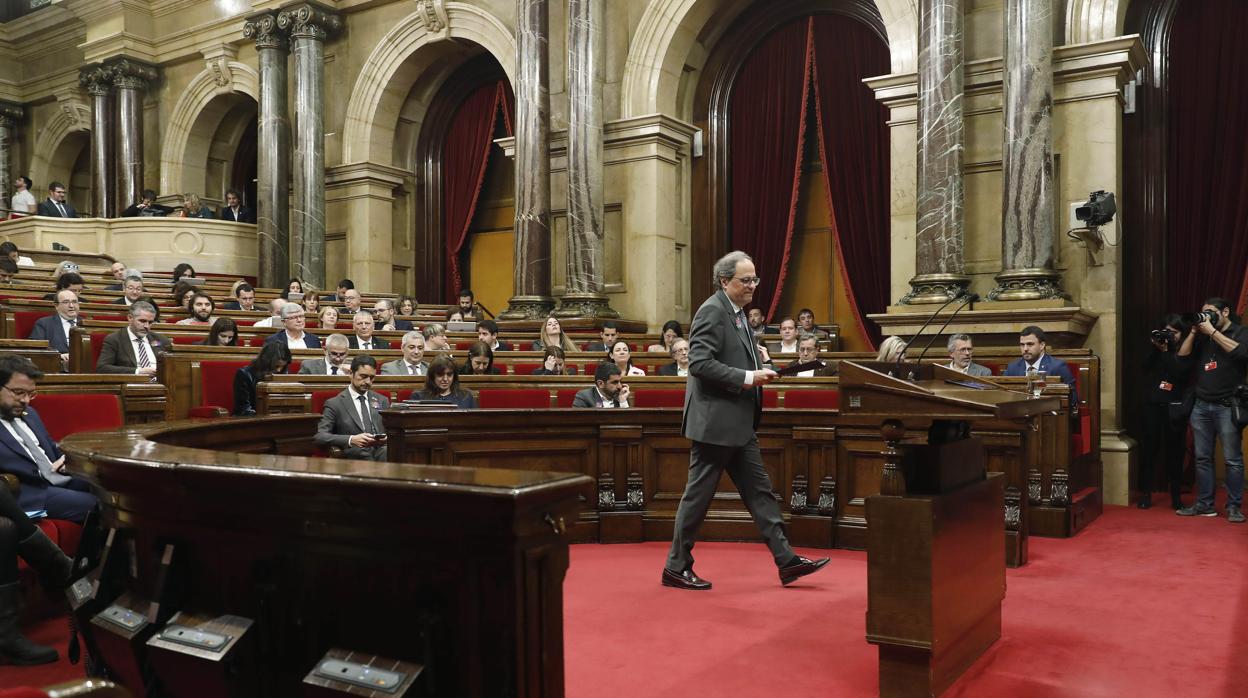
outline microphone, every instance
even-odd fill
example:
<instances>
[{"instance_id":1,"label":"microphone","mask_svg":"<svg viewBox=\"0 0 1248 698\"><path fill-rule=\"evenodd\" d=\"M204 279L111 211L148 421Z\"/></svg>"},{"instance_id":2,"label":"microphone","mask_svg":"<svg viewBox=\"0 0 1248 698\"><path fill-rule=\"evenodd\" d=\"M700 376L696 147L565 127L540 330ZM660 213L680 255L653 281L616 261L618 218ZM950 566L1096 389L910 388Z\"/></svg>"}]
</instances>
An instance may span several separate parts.
<instances>
[{"instance_id":1,"label":"microphone","mask_svg":"<svg viewBox=\"0 0 1248 698\"><path fill-rule=\"evenodd\" d=\"M941 335L956 315L964 308L981 298L978 294L971 292L964 292L963 296L964 300L962 304L957 307L940 328L932 337L924 348L916 361L916 365L920 363L923 357L934 342L936 338Z\"/></svg>"},{"instance_id":2,"label":"microphone","mask_svg":"<svg viewBox=\"0 0 1248 698\"><path fill-rule=\"evenodd\" d=\"M951 297L934 312L931 315L899 353L895 363L895 371L899 372L904 353L931 323L937 316L942 311L951 303L961 298L967 292L963 291L962 293Z\"/></svg>"}]
</instances>

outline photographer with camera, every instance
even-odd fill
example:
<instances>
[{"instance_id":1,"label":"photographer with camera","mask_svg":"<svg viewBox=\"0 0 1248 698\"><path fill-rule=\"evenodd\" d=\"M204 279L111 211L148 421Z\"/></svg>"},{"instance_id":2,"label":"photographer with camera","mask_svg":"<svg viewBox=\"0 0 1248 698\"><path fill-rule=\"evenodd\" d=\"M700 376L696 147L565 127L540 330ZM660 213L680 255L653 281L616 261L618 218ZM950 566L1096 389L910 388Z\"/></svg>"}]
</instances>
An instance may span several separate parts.
<instances>
[{"instance_id":1,"label":"photographer with camera","mask_svg":"<svg viewBox=\"0 0 1248 698\"><path fill-rule=\"evenodd\" d=\"M1141 456L1138 485L1140 496L1137 507L1144 509L1151 508L1153 489L1160 463L1165 472L1170 494L1172 508L1176 510L1183 508L1180 491L1187 421L1186 416L1180 421L1175 420L1171 405L1175 405L1174 410L1180 412L1188 382L1188 372L1183 371L1176 355L1188 327L1178 314L1167 314L1163 320L1162 327L1151 332L1151 342L1154 350L1144 362L1144 375L1148 389L1145 408L1144 429L1140 436Z\"/></svg>"},{"instance_id":2,"label":"photographer with camera","mask_svg":"<svg viewBox=\"0 0 1248 698\"><path fill-rule=\"evenodd\" d=\"M1176 513L1182 516L1218 516L1214 504L1214 471L1212 456L1215 439L1221 440L1226 468L1226 488L1228 492L1226 514L1230 523L1243 523L1245 519L1241 510L1244 472L1241 438L1242 427L1236 424L1233 415L1232 403L1248 372L1248 330L1233 322L1230 303L1221 297L1208 298L1199 314L1183 317L1193 325L1193 329L1181 344L1177 352L1180 368L1187 369L1195 368L1195 400L1190 419L1194 440L1197 498L1191 506L1179 509Z\"/></svg>"}]
</instances>

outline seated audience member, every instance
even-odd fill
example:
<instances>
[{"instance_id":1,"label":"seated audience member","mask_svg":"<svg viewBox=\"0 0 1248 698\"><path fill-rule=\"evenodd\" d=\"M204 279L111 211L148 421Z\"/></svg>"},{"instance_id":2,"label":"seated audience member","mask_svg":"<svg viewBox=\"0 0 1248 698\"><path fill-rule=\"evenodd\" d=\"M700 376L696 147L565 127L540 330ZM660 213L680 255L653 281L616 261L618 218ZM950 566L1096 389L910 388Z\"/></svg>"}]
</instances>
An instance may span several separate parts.
<instances>
[{"instance_id":1,"label":"seated audience member","mask_svg":"<svg viewBox=\"0 0 1248 698\"><path fill-rule=\"evenodd\" d=\"M408 296L400 296L398 300L398 311L401 316L416 316L418 309L418 305L415 298Z\"/></svg>"},{"instance_id":2,"label":"seated audience member","mask_svg":"<svg viewBox=\"0 0 1248 698\"><path fill-rule=\"evenodd\" d=\"M475 300L474 294L470 289L464 288L459 291L457 302L457 311L460 321L475 321L479 320L479 315Z\"/></svg>"},{"instance_id":3,"label":"seated audience member","mask_svg":"<svg viewBox=\"0 0 1248 698\"><path fill-rule=\"evenodd\" d=\"M473 343L468 350L468 357L465 363L459 370L461 375L499 375L503 372L497 367L493 366L493 352L488 345L483 342L479 341Z\"/></svg>"},{"instance_id":4,"label":"seated audience member","mask_svg":"<svg viewBox=\"0 0 1248 698\"><path fill-rule=\"evenodd\" d=\"M575 352L579 351L577 346L562 329L559 320L552 316L548 316L539 332L539 337L531 346L532 351L542 351L547 346L559 346L566 352Z\"/></svg>"},{"instance_id":5,"label":"seated audience member","mask_svg":"<svg viewBox=\"0 0 1248 698\"><path fill-rule=\"evenodd\" d=\"M315 293L309 293L304 296L302 303L306 313L307 313L311 316L319 316L320 310L320 303L319 296Z\"/></svg>"},{"instance_id":6,"label":"seated audience member","mask_svg":"<svg viewBox=\"0 0 1248 698\"><path fill-rule=\"evenodd\" d=\"M157 368L157 355L168 350L171 345L170 339L149 330L156 316L156 308L145 300L130 305L128 326L111 333L105 338L96 366L96 372L154 376Z\"/></svg>"},{"instance_id":7,"label":"seated audience member","mask_svg":"<svg viewBox=\"0 0 1248 698\"><path fill-rule=\"evenodd\" d=\"M84 278L75 271L71 271L60 275L56 280L55 288L56 292L42 296L43 300L55 300L57 292L66 289L73 291L76 295L80 295L85 288Z\"/></svg>"},{"instance_id":8,"label":"seated audience member","mask_svg":"<svg viewBox=\"0 0 1248 698\"><path fill-rule=\"evenodd\" d=\"M578 391L573 402L573 407L582 408L626 408L630 406L629 400L630 394L629 386L622 382L622 374L618 365L614 363L602 363L594 370L595 385Z\"/></svg>"},{"instance_id":9,"label":"seated audience member","mask_svg":"<svg viewBox=\"0 0 1248 698\"><path fill-rule=\"evenodd\" d=\"M59 263L52 273L52 278L55 280L59 280L61 276L71 273L80 273L80 266L76 263L68 260L64 260Z\"/></svg>"},{"instance_id":10,"label":"seated audience member","mask_svg":"<svg viewBox=\"0 0 1248 698\"><path fill-rule=\"evenodd\" d=\"M215 320L210 329L207 338L196 344L207 346L239 346L238 339L238 327L236 322L230 318L222 317Z\"/></svg>"},{"instance_id":11,"label":"seated audience member","mask_svg":"<svg viewBox=\"0 0 1248 698\"><path fill-rule=\"evenodd\" d=\"M130 274L125 279L123 286L123 296L113 301L112 304L124 305L128 306L139 300L145 295L145 291L142 278L138 270L130 270Z\"/></svg>"},{"instance_id":12,"label":"seated audience member","mask_svg":"<svg viewBox=\"0 0 1248 698\"><path fill-rule=\"evenodd\" d=\"M497 336L499 329L497 323L492 320L487 319L477 322L477 332L479 341L484 342L493 352L502 351L511 351L513 346L509 343L499 341Z\"/></svg>"},{"instance_id":13,"label":"seated audience member","mask_svg":"<svg viewBox=\"0 0 1248 698\"><path fill-rule=\"evenodd\" d=\"M18 274L18 267L13 261L7 258L0 258L0 284L7 285L11 285L14 277Z\"/></svg>"},{"instance_id":14,"label":"seated audience member","mask_svg":"<svg viewBox=\"0 0 1248 698\"><path fill-rule=\"evenodd\" d=\"M389 402L386 396L370 391L377 372L377 363L373 357L365 354L354 356L349 367L350 383L342 392L326 401L314 440L318 445L339 447L344 458L379 461L386 461L385 430L380 411L389 407Z\"/></svg>"},{"instance_id":15,"label":"seated audience member","mask_svg":"<svg viewBox=\"0 0 1248 698\"><path fill-rule=\"evenodd\" d=\"M797 332L797 326L795 321L790 317L784 317L779 324L779 329L780 341L771 343L767 347L770 352L775 353L796 353L798 349Z\"/></svg>"},{"instance_id":16,"label":"seated audience member","mask_svg":"<svg viewBox=\"0 0 1248 698\"><path fill-rule=\"evenodd\" d=\"M804 308L799 311L798 320L798 324L801 331L813 334L820 340L826 339L830 336L828 332L819 328L815 323L813 311L808 308Z\"/></svg>"},{"instance_id":17,"label":"seated audience member","mask_svg":"<svg viewBox=\"0 0 1248 698\"><path fill-rule=\"evenodd\" d=\"M429 323L424 329L423 334L425 341L425 348L429 351L440 351L451 352L453 348L450 343L446 335L445 328L442 324L436 323Z\"/></svg>"},{"instance_id":18,"label":"seated audience member","mask_svg":"<svg viewBox=\"0 0 1248 698\"><path fill-rule=\"evenodd\" d=\"M396 319L396 309L394 301L387 299L382 299L374 302L375 330L380 331L408 331L414 329L411 321Z\"/></svg>"},{"instance_id":19,"label":"seated audience member","mask_svg":"<svg viewBox=\"0 0 1248 698\"><path fill-rule=\"evenodd\" d=\"M382 364L380 374L385 375L406 375L423 376L427 374L429 366L423 359L425 348L425 339L421 332L413 330L404 334L401 341L402 358Z\"/></svg>"},{"instance_id":20,"label":"seated audience member","mask_svg":"<svg viewBox=\"0 0 1248 698\"><path fill-rule=\"evenodd\" d=\"M975 377L983 377L992 375L991 369L973 362L973 341L970 335L963 333L958 333L950 336L947 343L948 352L951 360L947 367Z\"/></svg>"},{"instance_id":21,"label":"seated audience member","mask_svg":"<svg viewBox=\"0 0 1248 698\"><path fill-rule=\"evenodd\" d=\"M59 659L56 648L34 644L20 632L19 607L23 597L22 585L19 580L17 560L19 556L37 573L46 591L54 595L64 590L71 578L73 561L33 523L7 487L0 486L0 663L28 666L53 663ZM0 410L7 410L8 396L0 396ZM36 695L47 695L37 691Z\"/></svg>"},{"instance_id":22,"label":"seated audience member","mask_svg":"<svg viewBox=\"0 0 1248 698\"><path fill-rule=\"evenodd\" d=\"M17 218L37 213L38 209L38 203L29 188L33 185L32 181L24 176L18 176L14 183L15 192L10 200L11 217Z\"/></svg>"},{"instance_id":23,"label":"seated audience member","mask_svg":"<svg viewBox=\"0 0 1248 698\"><path fill-rule=\"evenodd\" d=\"M336 293L331 295L325 296L321 299L322 301L341 302L344 300L345 293L347 290L354 289L354 282L350 279L344 278L338 282L336 289Z\"/></svg>"},{"instance_id":24,"label":"seated audience member","mask_svg":"<svg viewBox=\"0 0 1248 698\"><path fill-rule=\"evenodd\" d=\"M185 307L189 304L195 294L199 293L199 287L184 280L178 282L174 287L172 293L173 302L178 306Z\"/></svg>"},{"instance_id":25,"label":"seated audience member","mask_svg":"<svg viewBox=\"0 0 1248 698\"><path fill-rule=\"evenodd\" d=\"M1042 372L1049 376L1056 376L1071 389L1069 399L1071 416L1077 414L1079 404L1073 375L1068 365L1062 360L1047 354L1047 334L1037 326L1027 326L1020 331L1019 343L1021 357L1007 365L1003 373L1004 376L1025 376L1032 371Z\"/></svg>"},{"instance_id":26,"label":"seated audience member","mask_svg":"<svg viewBox=\"0 0 1248 698\"><path fill-rule=\"evenodd\" d=\"M116 282L104 287L103 290L112 291L123 291L125 279L129 276L131 272L137 273L139 278L143 278L141 271L136 269L132 270L128 269L124 263L119 261L115 261L110 266L110 273Z\"/></svg>"},{"instance_id":27,"label":"seated audience member","mask_svg":"<svg viewBox=\"0 0 1248 698\"><path fill-rule=\"evenodd\" d=\"M644 370L633 365L631 361L631 352L628 343L623 340L617 340L612 346L606 357L605 361L616 364L624 376L642 376L646 375Z\"/></svg>"},{"instance_id":28,"label":"seated audience member","mask_svg":"<svg viewBox=\"0 0 1248 698\"><path fill-rule=\"evenodd\" d=\"M288 280L288 282L279 295L284 300L289 300L290 294L300 294L307 295L304 290L304 284L299 278L295 277Z\"/></svg>"},{"instance_id":29,"label":"seated audience member","mask_svg":"<svg viewBox=\"0 0 1248 698\"><path fill-rule=\"evenodd\" d=\"M672 344L677 338L683 338L683 334L681 326L679 322L675 320L670 320L665 322L662 328L660 342L647 347L646 352L655 352L670 353Z\"/></svg>"},{"instance_id":30,"label":"seated audience member","mask_svg":"<svg viewBox=\"0 0 1248 698\"><path fill-rule=\"evenodd\" d=\"M250 208L243 205L241 197L238 191L234 189L230 189L226 191L225 204L219 211L219 219L229 221L247 223L255 223L255 218Z\"/></svg>"},{"instance_id":31,"label":"seated audience member","mask_svg":"<svg viewBox=\"0 0 1248 698\"><path fill-rule=\"evenodd\" d=\"M339 320L339 314L336 306L324 306L319 313L319 326L323 328L335 328Z\"/></svg>"},{"instance_id":32,"label":"seated audience member","mask_svg":"<svg viewBox=\"0 0 1248 698\"><path fill-rule=\"evenodd\" d=\"M441 356L436 358L431 362L429 367L424 390L414 394L413 398L421 400L434 400L448 403L463 409L472 409L478 407L477 398L471 391L460 387L458 374L453 360L448 356Z\"/></svg>"},{"instance_id":33,"label":"seated audience member","mask_svg":"<svg viewBox=\"0 0 1248 698\"><path fill-rule=\"evenodd\" d=\"M895 336L891 336L884 339L881 344L877 356L876 362L898 363L906 360L906 355L907 343L899 337Z\"/></svg>"},{"instance_id":34,"label":"seated audience member","mask_svg":"<svg viewBox=\"0 0 1248 698\"><path fill-rule=\"evenodd\" d=\"M10 260L19 267L24 266L30 267L35 265L32 258L21 255L19 249L16 244L10 241L5 241L0 244L0 256Z\"/></svg>"},{"instance_id":35,"label":"seated audience member","mask_svg":"<svg viewBox=\"0 0 1248 698\"><path fill-rule=\"evenodd\" d=\"M799 344L797 364L807 364L814 363L818 366L798 372L797 377L833 376L837 375L836 367L819 359L818 338L812 333L802 332L799 336L798 344Z\"/></svg>"},{"instance_id":36,"label":"seated audience member","mask_svg":"<svg viewBox=\"0 0 1248 698\"><path fill-rule=\"evenodd\" d=\"M66 199L67 190L64 184L54 181L49 184L48 193L48 198L37 205L37 215L51 217L76 218L78 214L72 205Z\"/></svg>"},{"instance_id":37,"label":"seated audience member","mask_svg":"<svg viewBox=\"0 0 1248 698\"><path fill-rule=\"evenodd\" d=\"M172 272L171 284L176 286L178 282L185 278L196 278L196 272L191 264L183 262L175 266Z\"/></svg>"},{"instance_id":38,"label":"seated audience member","mask_svg":"<svg viewBox=\"0 0 1248 698\"><path fill-rule=\"evenodd\" d=\"M343 294L341 298L343 305L343 315L353 315L361 311L361 303L362 301L360 292L356 289L348 289Z\"/></svg>"},{"instance_id":39,"label":"seated audience member","mask_svg":"<svg viewBox=\"0 0 1248 698\"><path fill-rule=\"evenodd\" d=\"M287 303L284 299L278 298L274 298L269 303L269 308L270 316L254 323L253 327L267 327L274 328L282 326L281 316L282 310Z\"/></svg>"},{"instance_id":40,"label":"seated audience member","mask_svg":"<svg viewBox=\"0 0 1248 698\"><path fill-rule=\"evenodd\" d=\"M762 342L762 336L766 333L765 317L762 310L758 308L750 308L747 314L747 320L751 330L757 341Z\"/></svg>"},{"instance_id":41,"label":"seated audience member","mask_svg":"<svg viewBox=\"0 0 1248 698\"><path fill-rule=\"evenodd\" d=\"M346 336L336 333L327 337L324 342L325 352L324 358L309 359L301 362L298 374L311 375L350 375L347 360L349 353L349 346Z\"/></svg>"},{"instance_id":42,"label":"seated audience member","mask_svg":"<svg viewBox=\"0 0 1248 698\"><path fill-rule=\"evenodd\" d=\"M47 341L49 347L60 353L62 365L67 367L69 358L69 341L71 328L82 325L79 315L79 297L72 291L67 289L56 292L56 313L36 320L28 339Z\"/></svg>"},{"instance_id":43,"label":"seated audience member","mask_svg":"<svg viewBox=\"0 0 1248 698\"><path fill-rule=\"evenodd\" d=\"M678 338L672 343L672 347L669 353L674 361L672 364L667 364L659 368L658 374L664 376L688 376L688 371L689 359L688 354L689 346L688 341L683 338Z\"/></svg>"},{"instance_id":44,"label":"seated audience member","mask_svg":"<svg viewBox=\"0 0 1248 698\"><path fill-rule=\"evenodd\" d=\"M388 341L374 336L375 323L372 315L369 311L359 310L353 317L353 325L355 332L349 339L350 349L363 351L386 350L392 348Z\"/></svg>"},{"instance_id":45,"label":"seated audience member","mask_svg":"<svg viewBox=\"0 0 1248 698\"><path fill-rule=\"evenodd\" d=\"M256 387L259 382L271 379L274 374L284 374L292 360L290 349L283 342L266 342L258 356L246 366L238 369L235 374L233 383L234 405L232 416L256 416Z\"/></svg>"},{"instance_id":46,"label":"seated audience member","mask_svg":"<svg viewBox=\"0 0 1248 698\"><path fill-rule=\"evenodd\" d=\"M182 325L210 325L214 319L212 315L215 310L215 301L205 293L196 291L186 307L191 316L180 320L175 324Z\"/></svg>"},{"instance_id":47,"label":"seated audience member","mask_svg":"<svg viewBox=\"0 0 1248 698\"><path fill-rule=\"evenodd\" d=\"M291 349L313 349L322 347L319 338L315 335L305 331L306 313L298 303L288 302L281 307L280 315L284 330L267 337L264 343L284 343Z\"/></svg>"},{"instance_id":48,"label":"seated audience member","mask_svg":"<svg viewBox=\"0 0 1248 698\"><path fill-rule=\"evenodd\" d=\"M227 303L222 309L231 310L253 311L257 310L255 303L256 295L254 287L246 283L241 283L235 289L234 293L236 300Z\"/></svg>"},{"instance_id":49,"label":"seated audience member","mask_svg":"<svg viewBox=\"0 0 1248 698\"><path fill-rule=\"evenodd\" d=\"M532 375L576 375L575 367L565 366L566 354L561 347L555 346L549 346L544 349L543 365L540 368L533 370Z\"/></svg>"},{"instance_id":50,"label":"seated audience member","mask_svg":"<svg viewBox=\"0 0 1248 698\"><path fill-rule=\"evenodd\" d=\"M140 301L148 303L153 309L154 313L153 323L162 323L160 306L158 304L155 298L150 295L145 295L139 299Z\"/></svg>"},{"instance_id":51,"label":"seated audience member","mask_svg":"<svg viewBox=\"0 0 1248 698\"><path fill-rule=\"evenodd\" d=\"M610 346L614 344L618 337L618 332L616 322L608 320L603 322L600 331L600 341L596 341L588 343L585 350L589 352L607 352Z\"/></svg>"},{"instance_id":52,"label":"seated audience member","mask_svg":"<svg viewBox=\"0 0 1248 698\"><path fill-rule=\"evenodd\" d=\"M146 189L141 194L140 200L126 208L121 214L122 217L163 217L168 215L173 209L156 203L157 194L154 190Z\"/></svg>"},{"instance_id":53,"label":"seated audience member","mask_svg":"<svg viewBox=\"0 0 1248 698\"><path fill-rule=\"evenodd\" d=\"M192 193L188 193L184 196L182 208L179 213L180 217L187 218L210 219L215 217L210 209L202 204L198 196Z\"/></svg>"}]
</instances>

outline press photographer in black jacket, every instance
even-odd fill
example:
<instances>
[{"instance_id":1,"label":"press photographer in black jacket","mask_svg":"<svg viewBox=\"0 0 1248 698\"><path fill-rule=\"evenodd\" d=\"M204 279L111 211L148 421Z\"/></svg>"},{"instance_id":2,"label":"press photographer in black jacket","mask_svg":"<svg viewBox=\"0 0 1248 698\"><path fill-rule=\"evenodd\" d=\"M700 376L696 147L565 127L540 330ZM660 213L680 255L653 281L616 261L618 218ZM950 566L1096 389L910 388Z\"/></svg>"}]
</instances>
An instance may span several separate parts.
<instances>
[{"instance_id":1,"label":"press photographer in black jacket","mask_svg":"<svg viewBox=\"0 0 1248 698\"><path fill-rule=\"evenodd\" d=\"M1158 471L1165 471L1173 510L1181 509L1180 489L1187 422L1173 419L1171 404L1176 403L1174 411L1178 412L1188 386L1188 373L1181 369L1176 354L1187 329L1178 314L1169 314L1164 317L1161 329L1152 331L1151 340L1153 350L1144 363L1144 378L1147 389L1144 419L1144 429L1140 436L1141 452L1138 486L1140 493L1138 507L1142 509L1150 508Z\"/></svg>"}]
</instances>

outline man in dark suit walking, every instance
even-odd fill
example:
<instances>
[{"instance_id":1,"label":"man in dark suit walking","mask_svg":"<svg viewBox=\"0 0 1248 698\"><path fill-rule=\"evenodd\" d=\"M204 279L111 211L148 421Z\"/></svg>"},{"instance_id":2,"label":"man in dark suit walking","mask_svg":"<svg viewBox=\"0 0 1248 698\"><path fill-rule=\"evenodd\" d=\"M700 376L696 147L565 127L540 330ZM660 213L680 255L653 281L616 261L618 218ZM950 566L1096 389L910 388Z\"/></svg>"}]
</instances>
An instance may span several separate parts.
<instances>
[{"instance_id":1,"label":"man in dark suit walking","mask_svg":"<svg viewBox=\"0 0 1248 698\"><path fill-rule=\"evenodd\" d=\"M825 566L829 559L812 560L795 554L785 536L781 512L763 463L755 432L761 415L761 386L779 377L776 372L763 367L743 309L751 300L759 282L752 259L742 251L733 251L715 263L713 279L718 290L697 310L690 329L689 371L681 432L692 441L688 482L677 511L672 545L662 575L662 585L691 590L709 590L712 583L694 574L692 548L715 493L722 472L728 472L775 559L784 586Z\"/></svg>"},{"instance_id":2,"label":"man in dark suit walking","mask_svg":"<svg viewBox=\"0 0 1248 698\"><path fill-rule=\"evenodd\" d=\"M76 218L77 213L73 206L66 201L66 186L59 182L52 182L49 186L49 196L45 201L38 203L37 215L51 217Z\"/></svg>"},{"instance_id":3,"label":"man in dark suit walking","mask_svg":"<svg viewBox=\"0 0 1248 698\"><path fill-rule=\"evenodd\" d=\"M379 411L390 406L387 398L370 390L377 371L376 359L368 355L362 354L354 357L350 365L350 385L336 396L326 401L314 440L319 445L340 447L343 451L343 457L363 460L386 461L386 449L384 442L385 429Z\"/></svg>"},{"instance_id":4,"label":"man in dark suit walking","mask_svg":"<svg viewBox=\"0 0 1248 698\"><path fill-rule=\"evenodd\" d=\"M105 338L96 367L96 372L154 376L157 369L157 355L162 351L167 351L172 341L149 330L156 314L155 307L146 301L137 301L130 306L128 326L110 334Z\"/></svg>"}]
</instances>

